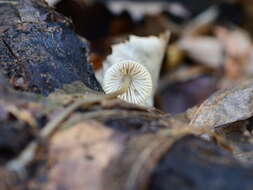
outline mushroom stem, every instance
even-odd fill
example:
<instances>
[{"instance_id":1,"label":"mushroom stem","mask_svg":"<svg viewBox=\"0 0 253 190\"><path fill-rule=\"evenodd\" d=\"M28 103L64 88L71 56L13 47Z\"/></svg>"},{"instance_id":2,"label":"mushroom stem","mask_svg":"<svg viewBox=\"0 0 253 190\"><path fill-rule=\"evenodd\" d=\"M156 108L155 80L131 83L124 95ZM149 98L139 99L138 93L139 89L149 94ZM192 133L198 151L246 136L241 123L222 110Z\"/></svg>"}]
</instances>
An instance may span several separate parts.
<instances>
[{"instance_id":1,"label":"mushroom stem","mask_svg":"<svg viewBox=\"0 0 253 190\"><path fill-rule=\"evenodd\" d=\"M116 97L125 93L129 90L129 86L130 86L131 79L130 75L125 75L123 80L124 80L120 89L115 91L115 92L108 93L107 95Z\"/></svg>"},{"instance_id":2,"label":"mushroom stem","mask_svg":"<svg viewBox=\"0 0 253 190\"><path fill-rule=\"evenodd\" d=\"M161 64L168 40L169 36L168 31L159 37L154 36L146 37L130 36L129 41L112 46L112 54L107 57L103 64L103 88L106 94L113 93L116 91L120 94L116 96L130 103L146 106L153 106L153 99L156 88L158 82ZM123 89L123 81L126 75L129 75L131 78L131 82L127 85L127 89ZM122 94L122 90L126 92Z\"/></svg>"}]
</instances>

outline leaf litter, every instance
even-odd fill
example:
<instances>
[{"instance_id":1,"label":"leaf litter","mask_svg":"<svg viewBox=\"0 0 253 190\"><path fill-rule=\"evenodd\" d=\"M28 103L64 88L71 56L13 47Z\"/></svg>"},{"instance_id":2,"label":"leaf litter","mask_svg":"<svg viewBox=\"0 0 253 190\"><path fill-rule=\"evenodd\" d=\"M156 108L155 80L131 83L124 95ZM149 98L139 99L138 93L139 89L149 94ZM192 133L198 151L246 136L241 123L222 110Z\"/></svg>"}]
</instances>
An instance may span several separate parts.
<instances>
[{"instance_id":1,"label":"leaf litter","mask_svg":"<svg viewBox=\"0 0 253 190\"><path fill-rule=\"evenodd\" d=\"M171 40L159 59L164 56L156 92L153 99L155 107L145 107L125 102L116 98L119 94L106 94L98 87L91 89L84 84L98 84L93 77L80 81L70 78L53 91L47 86L51 93L47 97L40 94L26 92L26 82L18 76L9 77L8 73L12 68L3 69L3 81L0 76L0 121L2 122L0 140L0 184L1 189L89 189L93 190L116 189L133 190L146 189L201 189L205 188L212 189L251 189L253 156L252 124L253 111L252 106L252 46L251 37L253 29L248 21L252 16L250 1L242 1L215 3L207 3L200 9L194 9L186 3L179 1L174 4L169 3L168 10L150 10L150 15L142 13L137 17L133 14L139 6L128 6L129 12L112 12L113 0L108 7L106 1L92 4L87 1L72 0L74 1L54 1L54 8L38 4L34 9L57 11L73 20L73 30L78 33L74 39L89 39L91 46L92 59L84 59L92 64L97 72L111 53L110 47L116 44L123 45L129 35L139 35L143 39L153 36L158 36L166 31L171 31ZM98 23L81 22L77 12L88 18L93 17L98 10ZM234 7L238 8L238 16L236 20L231 13ZM37 5L33 0L27 0L27 7ZM245 20L240 15L241 10L246 16L245 25L240 24ZM7 4L3 2L6 7L18 5ZM175 14L175 10L181 10L180 14ZM132 51L128 47L123 51ZM44 25L48 19L43 19ZM148 3L143 0L140 4ZM99 93L93 89L100 89ZM10 67L9 62L6 67ZM99 30L100 25L103 29Z\"/></svg>"}]
</instances>

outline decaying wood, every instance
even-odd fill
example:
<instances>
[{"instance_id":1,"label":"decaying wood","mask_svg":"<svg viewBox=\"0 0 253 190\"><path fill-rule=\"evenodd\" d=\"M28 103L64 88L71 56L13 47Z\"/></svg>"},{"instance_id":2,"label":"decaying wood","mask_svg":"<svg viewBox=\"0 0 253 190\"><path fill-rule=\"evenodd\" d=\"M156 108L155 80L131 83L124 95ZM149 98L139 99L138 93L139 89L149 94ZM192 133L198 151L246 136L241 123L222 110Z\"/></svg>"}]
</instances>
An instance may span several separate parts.
<instances>
[{"instance_id":1,"label":"decaying wood","mask_svg":"<svg viewBox=\"0 0 253 190\"><path fill-rule=\"evenodd\" d=\"M185 189L191 189L198 190L205 189L210 190L214 189L219 190L226 189L230 190L237 189L248 189L252 188L252 181L248 179L252 178L252 168L245 168L237 161L233 157L230 153L220 149L216 146L201 139L190 135L191 136L186 136L174 143L170 149L163 157L154 172L152 177L150 190Z\"/></svg>"},{"instance_id":2,"label":"decaying wood","mask_svg":"<svg viewBox=\"0 0 253 190\"><path fill-rule=\"evenodd\" d=\"M220 90L201 104L180 115L172 116L154 108L147 108L125 102L117 99L115 94L104 95L99 84L96 80L88 57L89 49L88 42L81 40L73 30L71 21L51 8L42 0L13 0L11 1L0 1L0 69L3 75L0 72L0 189L28 189L59 190L63 189L84 190L172 190L178 189L201 190L216 190L253 189L252 177L253 143L251 133L253 128L252 95L252 80L237 85L230 89ZM168 76L169 80L187 81L194 76L209 73L211 69L205 68L201 64L196 67L188 66L184 72L174 75ZM199 62L205 61L208 57L202 57ZM167 89L167 82L161 90ZM199 3L203 0L194 0ZM82 0L72 0L78 2Z\"/></svg>"},{"instance_id":3,"label":"decaying wood","mask_svg":"<svg viewBox=\"0 0 253 190\"><path fill-rule=\"evenodd\" d=\"M96 80L91 66L88 61L89 48L87 43L82 42L76 34L72 31L71 22L66 18L53 10L42 0L20 0L17 4L5 3L0 3L0 9L1 13L0 20L0 48L1 52L0 59L1 67L5 74L9 79L12 85L18 89L44 94L46 95L58 88L61 88L63 84L67 84L76 81L81 81L90 88L96 90L101 91L101 87Z\"/></svg>"}]
</instances>

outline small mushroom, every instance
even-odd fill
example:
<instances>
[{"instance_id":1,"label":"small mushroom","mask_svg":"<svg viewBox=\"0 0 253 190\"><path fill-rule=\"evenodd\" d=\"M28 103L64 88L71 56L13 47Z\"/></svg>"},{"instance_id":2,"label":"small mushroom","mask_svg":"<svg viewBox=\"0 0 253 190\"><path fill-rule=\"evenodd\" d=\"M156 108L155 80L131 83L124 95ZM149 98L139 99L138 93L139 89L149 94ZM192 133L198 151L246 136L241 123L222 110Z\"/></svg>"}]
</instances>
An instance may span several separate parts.
<instances>
[{"instance_id":1,"label":"small mushroom","mask_svg":"<svg viewBox=\"0 0 253 190\"><path fill-rule=\"evenodd\" d=\"M126 60L112 65L106 72L104 76L104 89L106 93L112 93L117 91L121 89L122 90L126 92L122 94L118 96L120 98L128 102L130 102L136 104L144 104L145 100L149 97L152 96L152 81L151 76L148 70L142 65L134 61L128 60ZM125 89L121 88L125 87Z\"/></svg>"},{"instance_id":2,"label":"small mushroom","mask_svg":"<svg viewBox=\"0 0 253 190\"><path fill-rule=\"evenodd\" d=\"M167 43L169 38L169 31L157 37L157 36L142 37L134 36L130 36L129 40L123 43L117 44L112 46L112 54L107 57L103 64L103 70L97 73L97 77L103 85L104 91L108 94L114 93L120 98L128 102L144 106L153 106L153 98L156 87L158 82L161 65L166 48Z\"/></svg>"}]
</instances>

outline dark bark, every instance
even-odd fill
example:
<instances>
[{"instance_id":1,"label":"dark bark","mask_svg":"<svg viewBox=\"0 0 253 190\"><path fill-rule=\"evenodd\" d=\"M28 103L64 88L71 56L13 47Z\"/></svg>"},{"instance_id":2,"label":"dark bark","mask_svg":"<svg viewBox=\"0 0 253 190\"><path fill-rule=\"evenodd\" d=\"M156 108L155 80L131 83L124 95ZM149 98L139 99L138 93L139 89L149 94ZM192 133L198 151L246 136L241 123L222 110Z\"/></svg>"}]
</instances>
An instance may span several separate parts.
<instances>
[{"instance_id":1,"label":"dark bark","mask_svg":"<svg viewBox=\"0 0 253 190\"><path fill-rule=\"evenodd\" d=\"M10 79L12 85L19 89L39 93L46 95L65 84L71 83L75 81L81 81L86 85L94 90L101 91L101 87L95 78L92 67L88 61L89 46L87 42L83 42L72 30L71 21L48 7L44 1L40 0L22 0L18 1L10 1L10 3L0 3L0 29L1 33L0 38L0 49L1 53L0 58L1 68L6 76Z\"/></svg>"},{"instance_id":2,"label":"dark bark","mask_svg":"<svg viewBox=\"0 0 253 190\"><path fill-rule=\"evenodd\" d=\"M251 168L245 168L235 160L231 154L219 148L213 144L192 136L186 136L175 143L165 155L156 168L152 176L150 190L190 190L222 190L251 189L253 185L251 180L253 176Z\"/></svg>"}]
</instances>

